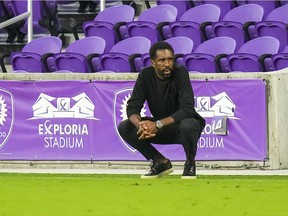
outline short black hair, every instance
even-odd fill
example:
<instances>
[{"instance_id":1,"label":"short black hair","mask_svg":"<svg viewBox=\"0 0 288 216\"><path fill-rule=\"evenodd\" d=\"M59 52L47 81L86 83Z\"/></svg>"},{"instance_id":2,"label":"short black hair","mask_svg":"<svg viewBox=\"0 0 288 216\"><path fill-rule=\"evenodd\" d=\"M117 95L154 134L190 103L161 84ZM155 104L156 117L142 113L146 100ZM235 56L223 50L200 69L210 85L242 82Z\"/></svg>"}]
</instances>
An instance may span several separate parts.
<instances>
[{"instance_id":1,"label":"short black hair","mask_svg":"<svg viewBox=\"0 0 288 216\"><path fill-rule=\"evenodd\" d=\"M170 44L164 41L160 41L158 42L157 42L151 46L149 53L150 57L150 59L154 59L156 58L156 54L157 50L162 50L166 49L171 51L173 56L174 54L174 50Z\"/></svg>"}]
</instances>

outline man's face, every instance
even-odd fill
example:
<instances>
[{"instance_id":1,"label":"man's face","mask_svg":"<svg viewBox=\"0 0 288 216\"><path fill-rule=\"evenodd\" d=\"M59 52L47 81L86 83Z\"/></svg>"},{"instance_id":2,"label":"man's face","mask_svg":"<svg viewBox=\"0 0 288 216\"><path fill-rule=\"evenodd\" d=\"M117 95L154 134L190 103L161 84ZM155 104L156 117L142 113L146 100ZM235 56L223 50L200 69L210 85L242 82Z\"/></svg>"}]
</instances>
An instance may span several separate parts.
<instances>
[{"instance_id":1,"label":"man's face","mask_svg":"<svg viewBox=\"0 0 288 216\"><path fill-rule=\"evenodd\" d=\"M172 73L173 69L173 64L174 64L173 60L173 56L171 51L167 49L162 49L164 50L157 50L156 53L156 58L151 60L152 65L155 69L156 73L157 76L162 79L166 79L170 77Z\"/></svg>"}]
</instances>

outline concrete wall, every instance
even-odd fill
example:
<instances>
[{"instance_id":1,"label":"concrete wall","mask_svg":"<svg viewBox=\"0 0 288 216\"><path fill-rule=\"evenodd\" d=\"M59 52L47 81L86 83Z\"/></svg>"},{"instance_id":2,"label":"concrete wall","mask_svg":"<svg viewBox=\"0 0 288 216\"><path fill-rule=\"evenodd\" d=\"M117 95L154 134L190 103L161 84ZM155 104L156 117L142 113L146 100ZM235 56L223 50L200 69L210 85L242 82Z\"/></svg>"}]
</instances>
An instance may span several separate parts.
<instances>
[{"instance_id":1,"label":"concrete wall","mask_svg":"<svg viewBox=\"0 0 288 216\"><path fill-rule=\"evenodd\" d=\"M288 69L284 69L279 71L263 73L218 73L209 74L197 73L190 73L190 78L203 80L208 79L243 79L260 78L266 81L267 85L267 99L268 121L268 140L269 158L265 165L272 169L284 169L288 168L288 90ZM46 74L37 73L33 74L25 73L21 74L13 73L0 73L0 80L91 80L136 80L138 73L120 73L122 74L113 73L109 74L105 73L82 74L78 73ZM235 164L239 164L239 162L235 162ZM233 165L233 162L229 163Z\"/></svg>"}]
</instances>

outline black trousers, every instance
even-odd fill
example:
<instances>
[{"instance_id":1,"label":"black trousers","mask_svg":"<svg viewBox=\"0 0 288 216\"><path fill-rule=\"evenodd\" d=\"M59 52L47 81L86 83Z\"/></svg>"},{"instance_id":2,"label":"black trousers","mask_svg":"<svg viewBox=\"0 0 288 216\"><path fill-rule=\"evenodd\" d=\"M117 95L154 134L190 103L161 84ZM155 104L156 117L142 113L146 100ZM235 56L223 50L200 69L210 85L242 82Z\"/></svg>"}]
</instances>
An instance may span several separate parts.
<instances>
[{"instance_id":1,"label":"black trousers","mask_svg":"<svg viewBox=\"0 0 288 216\"><path fill-rule=\"evenodd\" d=\"M157 132L156 136L150 139L138 140L137 129L128 119L123 121L119 124L118 129L119 133L124 140L130 145L136 149L148 160L155 160L159 159L163 157L162 154L150 143L161 144L182 144L185 153L187 161L194 162L197 151L197 143L203 129L205 125L201 125L200 122L193 118L189 118L183 120L178 123L175 123L171 125L165 126ZM148 119L154 121L154 119L148 118L142 118L142 120Z\"/></svg>"}]
</instances>

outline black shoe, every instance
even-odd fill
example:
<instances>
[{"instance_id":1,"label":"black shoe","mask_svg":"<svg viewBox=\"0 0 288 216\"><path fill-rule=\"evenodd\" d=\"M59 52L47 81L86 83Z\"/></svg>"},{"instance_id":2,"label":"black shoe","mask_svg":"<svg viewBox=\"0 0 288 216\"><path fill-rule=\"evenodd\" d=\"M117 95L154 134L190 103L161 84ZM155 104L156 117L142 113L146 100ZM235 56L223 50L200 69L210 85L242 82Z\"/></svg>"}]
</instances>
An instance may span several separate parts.
<instances>
[{"instance_id":1,"label":"black shoe","mask_svg":"<svg viewBox=\"0 0 288 216\"><path fill-rule=\"evenodd\" d=\"M166 163L153 162L150 164L151 170L146 174L141 176L142 179L152 179L161 177L169 174L173 172L172 165L169 159L168 158Z\"/></svg>"},{"instance_id":2,"label":"black shoe","mask_svg":"<svg viewBox=\"0 0 288 216\"><path fill-rule=\"evenodd\" d=\"M195 162L192 162L186 161L184 167L184 169L181 179L196 179L196 167Z\"/></svg>"}]
</instances>

